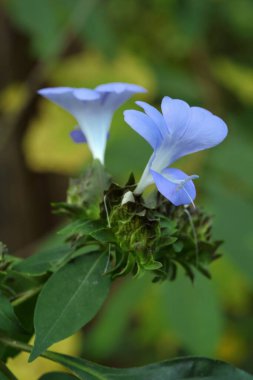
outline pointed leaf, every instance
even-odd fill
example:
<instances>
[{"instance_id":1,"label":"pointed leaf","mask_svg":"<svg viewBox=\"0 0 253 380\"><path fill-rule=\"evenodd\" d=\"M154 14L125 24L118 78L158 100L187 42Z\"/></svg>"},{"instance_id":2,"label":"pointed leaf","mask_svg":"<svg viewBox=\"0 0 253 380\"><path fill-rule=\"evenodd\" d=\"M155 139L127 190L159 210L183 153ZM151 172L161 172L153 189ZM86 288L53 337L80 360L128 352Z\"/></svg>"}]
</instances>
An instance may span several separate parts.
<instances>
[{"instance_id":1,"label":"pointed leaf","mask_svg":"<svg viewBox=\"0 0 253 380\"><path fill-rule=\"evenodd\" d=\"M16 340L28 341L31 336L27 331L25 326L23 326L22 321L18 313L16 313L16 307L14 312L14 309L12 305L8 299L0 292L0 335L2 334L5 336L11 337L12 339ZM6 347L0 343L0 357L4 362L10 357L14 356L17 352L11 348ZM28 310L26 308L26 319ZM1 375L0 378L1 380Z\"/></svg>"},{"instance_id":2,"label":"pointed leaf","mask_svg":"<svg viewBox=\"0 0 253 380\"><path fill-rule=\"evenodd\" d=\"M41 275L54 268L59 262L63 261L65 257L71 254L71 248L66 245L65 246L55 247L51 249L40 251L15 265L13 268L16 271L33 275Z\"/></svg>"},{"instance_id":3,"label":"pointed leaf","mask_svg":"<svg viewBox=\"0 0 253 380\"><path fill-rule=\"evenodd\" d=\"M88 361L84 359L76 358L51 352L47 352L46 357L63 365L72 371L82 380L155 380L228 380L253 380L253 376L224 362L199 357L193 357L183 358L147 365L147 366L123 369L106 367Z\"/></svg>"},{"instance_id":4,"label":"pointed leaf","mask_svg":"<svg viewBox=\"0 0 253 380\"><path fill-rule=\"evenodd\" d=\"M0 331L5 333L9 335L10 336L14 336L15 334L19 334L23 332L24 332L21 327L19 323L18 319L15 314L12 306L9 300L1 293L0 294Z\"/></svg>"},{"instance_id":5,"label":"pointed leaf","mask_svg":"<svg viewBox=\"0 0 253 380\"><path fill-rule=\"evenodd\" d=\"M103 275L106 265L107 260L106 256L99 254L91 254L80 257L64 266L60 270L53 274L42 290L36 306L34 320L36 336L34 349L30 357L30 361L34 359L42 353L47 348L54 343L63 339L71 335L78 330L93 318L102 305L109 291L110 281L109 277Z\"/></svg>"}]
</instances>

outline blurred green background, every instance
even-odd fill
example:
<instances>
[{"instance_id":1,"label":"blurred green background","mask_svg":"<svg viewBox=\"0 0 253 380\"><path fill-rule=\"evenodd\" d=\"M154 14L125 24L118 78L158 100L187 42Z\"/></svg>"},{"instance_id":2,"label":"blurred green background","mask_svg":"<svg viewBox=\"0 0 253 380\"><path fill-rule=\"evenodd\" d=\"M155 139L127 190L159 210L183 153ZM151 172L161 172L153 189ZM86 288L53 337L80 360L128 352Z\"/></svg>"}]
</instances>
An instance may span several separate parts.
<instances>
[{"instance_id":1,"label":"blurred green background","mask_svg":"<svg viewBox=\"0 0 253 380\"><path fill-rule=\"evenodd\" d=\"M0 238L18 255L30 254L60 221L50 213L50 202L64 199L69 176L79 172L91 158L86 146L73 144L68 135L76 122L66 112L36 95L36 89L47 86L64 86L93 87L101 83L120 81L141 84L149 90L147 94L136 97L147 101L158 107L163 96L167 95L185 100L192 105L203 106L225 119L229 127L228 139L218 148L184 158L179 164L188 174L197 173L201 178L196 182L198 193L196 204L208 210L214 217L214 232L216 237L225 241L222 249L224 256L212 266L213 281L198 278L193 287L183 275L173 284L153 285L146 279L115 283L110 298L97 318L85 329L81 352L88 358L116 366L138 365L179 355L205 355L229 361L253 373L253 181L253 0L248 0L21 0L1 1L0 18L0 182ZM126 105L116 112L107 148L106 165L118 182L123 183L131 171L140 175L151 152L149 146L124 123L122 112L123 108L136 107L132 98Z\"/></svg>"}]
</instances>

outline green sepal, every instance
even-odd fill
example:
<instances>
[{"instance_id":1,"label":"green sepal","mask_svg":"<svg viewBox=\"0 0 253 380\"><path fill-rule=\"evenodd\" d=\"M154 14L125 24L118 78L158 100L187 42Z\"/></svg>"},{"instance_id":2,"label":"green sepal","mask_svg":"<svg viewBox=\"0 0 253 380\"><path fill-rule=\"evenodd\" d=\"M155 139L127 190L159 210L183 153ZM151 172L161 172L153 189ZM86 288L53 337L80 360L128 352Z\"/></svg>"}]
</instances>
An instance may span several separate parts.
<instances>
[{"instance_id":1,"label":"green sepal","mask_svg":"<svg viewBox=\"0 0 253 380\"><path fill-rule=\"evenodd\" d=\"M193 282L196 269L206 277L210 278L209 264L220 256L217 252L221 242L211 240L211 218L202 211L189 207L176 207L155 191L146 200L141 196L134 196L135 180L132 174L124 187L104 179L104 172L98 163L98 167L91 167L84 176L79 179L81 187L76 188L78 197L70 200L67 206L72 202L72 206L79 208L79 212L69 215L72 220L60 233L75 251L90 245L97 245L99 251L108 253L109 261L106 272L114 278L132 273L136 277L141 276L146 271L152 272L154 282L175 279L177 274L177 266L185 268L185 273ZM85 193L85 184L90 181L90 173L94 170L99 175L101 186L97 191L97 196L96 200ZM87 205L95 202L98 207L99 214L88 214ZM124 194L130 194L126 198Z\"/></svg>"},{"instance_id":2,"label":"green sepal","mask_svg":"<svg viewBox=\"0 0 253 380\"><path fill-rule=\"evenodd\" d=\"M98 219L100 212L100 204L103 199L104 193L108 188L111 182L111 176L105 171L104 167L99 160L94 160L92 164L86 169L84 173L77 178L71 179L67 194L67 202L65 203L53 204L55 212L68 215L72 217L76 217L85 216L92 219Z\"/></svg>"}]
</instances>

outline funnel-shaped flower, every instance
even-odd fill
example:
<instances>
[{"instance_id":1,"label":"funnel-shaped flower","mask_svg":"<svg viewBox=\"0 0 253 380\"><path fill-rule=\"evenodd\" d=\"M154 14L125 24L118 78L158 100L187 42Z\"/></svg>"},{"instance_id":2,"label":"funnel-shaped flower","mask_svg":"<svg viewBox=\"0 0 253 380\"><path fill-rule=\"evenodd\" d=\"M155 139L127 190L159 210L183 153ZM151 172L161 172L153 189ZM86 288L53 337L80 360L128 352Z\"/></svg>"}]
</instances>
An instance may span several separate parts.
<instances>
[{"instance_id":1,"label":"funnel-shaped flower","mask_svg":"<svg viewBox=\"0 0 253 380\"><path fill-rule=\"evenodd\" d=\"M74 116L78 123L78 128L71 133L71 136L75 142L87 142L95 160L98 159L103 163L108 133L113 115L114 111L130 98L133 94L147 91L138 85L123 83L111 83L99 85L95 89L63 87L47 88L39 90L38 93L65 109Z\"/></svg>"},{"instance_id":2,"label":"funnel-shaped flower","mask_svg":"<svg viewBox=\"0 0 253 380\"><path fill-rule=\"evenodd\" d=\"M195 175L189 176L180 170L168 167L178 159L186 155L212 147L222 142L227 134L227 126L221 119L205 109L198 107L190 107L185 101L164 97L161 106L162 114L155 108L144 102L135 102L144 109L145 113L134 110L128 110L124 112L126 122L150 144L154 151L135 190L135 194L141 194L146 187L154 182L161 193L176 206L186 204L192 203L196 195L195 187L192 180L199 177Z\"/></svg>"}]
</instances>

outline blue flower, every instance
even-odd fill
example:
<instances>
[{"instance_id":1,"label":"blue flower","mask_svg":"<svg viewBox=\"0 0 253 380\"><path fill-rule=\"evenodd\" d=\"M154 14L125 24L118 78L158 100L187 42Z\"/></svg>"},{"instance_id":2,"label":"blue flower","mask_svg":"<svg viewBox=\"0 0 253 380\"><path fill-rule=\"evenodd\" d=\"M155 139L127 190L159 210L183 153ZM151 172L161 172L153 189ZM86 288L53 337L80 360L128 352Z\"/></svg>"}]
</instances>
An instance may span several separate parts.
<instances>
[{"instance_id":1,"label":"blue flower","mask_svg":"<svg viewBox=\"0 0 253 380\"><path fill-rule=\"evenodd\" d=\"M78 127L71 134L72 139L78 143L83 142L87 142L94 158L99 160L104 164L104 159L107 137L114 111L130 98L134 94L140 92L145 92L146 90L140 86L132 84L122 83L111 83L99 85L95 89L63 87L47 88L39 90L38 93L48 99L60 106L72 114L78 122Z\"/></svg>"},{"instance_id":2,"label":"blue flower","mask_svg":"<svg viewBox=\"0 0 253 380\"><path fill-rule=\"evenodd\" d=\"M186 155L212 147L222 142L227 134L227 127L223 120L205 109L198 107L191 107L184 101L168 97L164 97L161 105L162 113L150 105L144 102L136 102L146 113L135 110L128 110L124 112L125 121L150 144L154 151L135 190L134 194L141 194L148 185L155 183L159 192L169 200L176 206L192 203L196 196L196 192L194 184L192 180L198 178L197 174L189 176L181 170L169 167L177 160Z\"/></svg>"}]
</instances>

